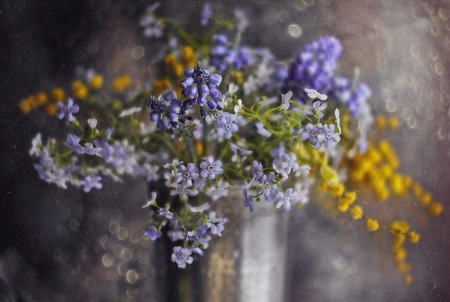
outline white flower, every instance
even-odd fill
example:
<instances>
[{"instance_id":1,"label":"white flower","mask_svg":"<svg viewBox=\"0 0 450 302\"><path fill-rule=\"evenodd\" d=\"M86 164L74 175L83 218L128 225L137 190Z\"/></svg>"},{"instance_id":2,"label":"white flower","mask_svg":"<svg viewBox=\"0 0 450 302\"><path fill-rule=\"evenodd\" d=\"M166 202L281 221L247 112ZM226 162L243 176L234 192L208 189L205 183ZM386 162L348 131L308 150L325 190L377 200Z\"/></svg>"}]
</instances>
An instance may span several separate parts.
<instances>
[{"instance_id":1,"label":"white flower","mask_svg":"<svg viewBox=\"0 0 450 302\"><path fill-rule=\"evenodd\" d=\"M321 111L325 109L326 109L327 105L326 103L321 104L321 102L319 101L317 101L313 103L313 110L316 115L320 120L324 115Z\"/></svg>"},{"instance_id":2,"label":"white flower","mask_svg":"<svg viewBox=\"0 0 450 302\"><path fill-rule=\"evenodd\" d=\"M238 105L237 103L234 107L234 110L235 114L238 114L239 112L243 107L242 100L240 99L238 99Z\"/></svg>"},{"instance_id":3,"label":"white flower","mask_svg":"<svg viewBox=\"0 0 450 302\"><path fill-rule=\"evenodd\" d=\"M329 97L326 96L328 95L322 94L313 89L304 88L304 90L311 99L313 99L317 98L321 100L325 100Z\"/></svg>"},{"instance_id":4,"label":"white flower","mask_svg":"<svg viewBox=\"0 0 450 302\"><path fill-rule=\"evenodd\" d=\"M305 175L305 176L309 174L311 169L312 168L308 165L302 165L302 167L301 165L295 175L297 177L299 177L301 175Z\"/></svg>"},{"instance_id":5,"label":"white flower","mask_svg":"<svg viewBox=\"0 0 450 302\"><path fill-rule=\"evenodd\" d=\"M271 132L269 131L265 128L263 123L261 122L256 122L255 124L257 128L257 133L261 135L266 137L270 137L271 136Z\"/></svg>"},{"instance_id":6,"label":"white flower","mask_svg":"<svg viewBox=\"0 0 450 302\"><path fill-rule=\"evenodd\" d=\"M42 146L41 135L39 132L32 140L32 147L29 151L29 153L31 156L34 155L39 156L41 155L41 151L40 149Z\"/></svg>"},{"instance_id":7,"label":"white flower","mask_svg":"<svg viewBox=\"0 0 450 302\"><path fill-rule=\"evenodd\" d=\"M157 194L156 192L152 192L151 195L151 199L147 202L148 203L141 208L149 207L151 205L156 204L156 198Z\"/></svg>"},{"instance_id":8,"label":"white flower","mask_svg":"<svg viewBox=\"0 0 450 302\"><path fill-rule=\"evenodd\" d=\"M287 110L289 107L289 101L293 95L294 94L290 91L285 94L280 95L282 96L282 101L280 107L281 107L285 110Z\"/></svg>"},{"instance_id":9,"label":"white flower","mask_svg":"<svg viewBox=\"0 0 450 302\"><path fill-rule=\"evenodd\" d=\"M205 204L199 207L190 207L190 210L194 213L198 213L202 212L206 210L210 207L210 204L209 203L205 203Z\"/></svg>"},{"instance_id":10,"label":"white flower","mask_svg":"<svg viewBox=\"0 0 450 302\"><path fill-rule=\"evenodd\" d=\"M220 197L229 195L228 194L228 189L226 188L230 185L226 182L223 182L221 179L218 184L215 186L207 190L206 195L212 197L213 201L217 201Z\"/></svg>"},{"instance_id":11,"label":"white flower","mask_svg":"<svg viewBox=\"0 0 450 302\"><path fill-rule=\"evenodd\" d=\"M247 81L243 84L244 92L245 95L249 95L250 94L258 89L258 81L253 75L249 76Z\"/></svg>"},{"instance_id":12,"label":"white flower","mask_svg":"<svg viewBox=\"0 0 450 302\"><path fill-rule=\"evenodd\" d=\"M336 108L335 113L337 127L339 131L339 133L341 133L340 120L340 116L338 108Z\"/></svg>"},{"instance_id":13,"label":"white flower","mask_svg":"<svg viewBox=\"0 0 450 302\"><path fill-rule=\"evenodd\" d=\"M90 120L89 118L87 122L90 127L90 128L95 129L97 125L97 120L95 118L91 118Z\"/></svg>"},{"instance_id":14,"label":"white flower","mask_svg":"<svg viewBox=\"0 0 450 302\"><path fill-rule=\"evenodd\" d=\"M130 115L141 111L141 108L139 107L132 107L132 108L122 111L119 115L119 117L122 117Z\"/></svg>"}]
</instances>

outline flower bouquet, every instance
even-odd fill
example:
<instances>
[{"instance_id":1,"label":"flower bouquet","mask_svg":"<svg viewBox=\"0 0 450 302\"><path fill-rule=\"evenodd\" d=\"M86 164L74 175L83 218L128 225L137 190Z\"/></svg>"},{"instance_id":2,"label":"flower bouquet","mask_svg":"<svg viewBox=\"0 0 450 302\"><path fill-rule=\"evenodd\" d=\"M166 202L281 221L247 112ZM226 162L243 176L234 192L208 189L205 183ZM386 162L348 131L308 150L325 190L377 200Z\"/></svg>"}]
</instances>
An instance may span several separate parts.
<instances>
[{"instance_id":1,"label":"flower bouquet","mask_svg":"<svg viewBox=\"0 0 450 302\"><path fill-rule=\"evenodd\" d=\"M24 114L43 107L46 114L58 118L67 131L62 139L43 139L40 133L33 139L30 155L37 158L36 169L42 180L65 189L70 185L88 192L102 189L102 182L106 176L120 182L124 177L140 177L151 183L164 180L164 188L153 186L150 199L141 204L152 215L142 235L154 242L164 234L175 243L170 258L181 270L194 262L228 228L227 217L220 217L215 210L215 203L226 196L232 186L240 185L241 199L228 207L240 207L241 211L257 212L261 203L270 203L279 210L301 209L309 202L311 192L323 192L314 199L331 202L325 209L347 215L365 225L369 231L385 231L392 236L392 247L395 263L407 283L411 282L410 266L406 260L405 244L418 242L419 236L401 216L377 216L377 209L385 204L370 201L413 197L434 215L440 215L443 207L409 177L398 172L399 161L388 141L380 138L383 129L399 127L395 116L374 118L369 103L371 91L368 85L338 74L338 60L343 50L341 43L335 37L325 36L306 44L290 62L280 62L269 49L243 45L241 37L248 23L241 11L236 12L236 21L224 20L212 14L210 5L203 8L201 24L210 26L198 28L201 35L189 34L179 22L155 15L156 6L151 6L141 20L145 35L153 40L164 41L160 46L151 48L150 56L159 62L153 71L156 76L143 83L134 81L129 74L120 74L109 80L91 70L81 72L79 78L73 81L69 93L57 86L48 95L42 92L25 98L19 105ZM171 199L160 198L162 189L168 191ZM319 207L324 203L314 201Z\"/></svg>"}]
</instances>

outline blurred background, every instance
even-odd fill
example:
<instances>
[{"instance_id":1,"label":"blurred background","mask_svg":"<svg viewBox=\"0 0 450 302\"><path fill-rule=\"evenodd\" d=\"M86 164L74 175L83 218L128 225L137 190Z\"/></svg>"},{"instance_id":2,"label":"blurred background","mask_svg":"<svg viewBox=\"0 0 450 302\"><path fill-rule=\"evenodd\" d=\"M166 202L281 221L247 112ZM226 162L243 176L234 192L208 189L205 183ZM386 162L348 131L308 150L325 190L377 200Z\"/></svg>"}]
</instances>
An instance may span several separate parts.
<instances>
[{"instance_id":1,"label":"blurred background","mask_svg":"<svg viewBox=\"0 0 450 302\"><path fill-rule=\"evenodd\" d=\"M153 1L61 1L1 0L0 5L0 83L1 99L0 122L1 153L0 168L0 301L161 301L175 299L175 289L169 287L161 297L154 292L154 283L171 277L163 274L164 268L171 267L169 255L155 267L152 261L158 254L158 248L136 239L146 217L135 216L146 197L140 183L132 182L122 184L106 183L103 190L87 195L76 189L62 190L40 181L28 153L32 139L39 131L47 136L62 136L62 124L37 112L24 116L17 107L18 102L29 94L64 84L75 78L77 68L90 68L109 76L122 72L130 73L134 81L146 81L152 77L152 57L132 55L140 47L150 54L157 43L144 37L138 19ZM210 1L214 13L230 17L236 7L244 11L250 22L242 40L244 44L269 47L280 60L290 60L303 45L322 35L335 35L345 46L338 71L350 76L358 66L362 82L368 83L373 93L371 103L375 113L398 115L400 122L400 129L387 135L396 148L401 162L401 172L409 174L446 207L450 183L450 72L450 1L354 0L285 0L279 1L255 0L251 1ZM448 254L450 215L446 208L440 217L416 216L422 241L408 249L414 281L408 286L394 269L388 238L370 233L348 220L331 217L312 201L301 211L291 211L289 221L290 229L285 301L450 301L450 258ZM204 1L161 1L155 14L182 21L194 32ZM411 215L420 212L416 202L406 200L401 209ZM133 265L146 268L146 276L139 279ZM112 263L116 254L121 256L118 274ZM105 282L113 283L115 291L103 292Z\"/></svg>"}]
</instances>

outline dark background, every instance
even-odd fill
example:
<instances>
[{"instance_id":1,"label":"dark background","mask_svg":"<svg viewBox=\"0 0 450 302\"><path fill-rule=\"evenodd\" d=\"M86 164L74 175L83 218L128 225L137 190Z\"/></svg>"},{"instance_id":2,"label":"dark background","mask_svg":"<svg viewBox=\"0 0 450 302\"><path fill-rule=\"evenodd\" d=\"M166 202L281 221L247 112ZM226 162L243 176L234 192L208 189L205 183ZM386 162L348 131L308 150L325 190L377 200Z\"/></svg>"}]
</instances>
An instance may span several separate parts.
<instances>
[{"instance_id":1,"label":"dark background","mask_svg":"<svg viewBox=\"0 0 450 302\"><path fill-rule=\"evenodd\" d=\"M141 34L138 18L150 3L142 1L4 1L0 1L0 137L1 141L0 184L0 301L77 301L102 299L93 294L87 276L96 273L99 252L93 246L105 227L131 191L129 185L106 185L102 192L88 197L75 189L63 190L40 181L28 153L32 138L40 131L45 137L62 135L62 125L35 112L25 116L16 107L21 98L41 90L47 91L58 84L68 84L75 76L76 67L92 68L106 75L111 69L132 74L133 78L144 80L149 74L139 73L129 51L139 45L151 51L152 43ZM448 172L450 155L449 94L450 7L446 1L281 1L275 2L261 0L242 3L237 1L218 2L212 1L213 11L230 12L236 7L242 8L252 21L242 40L250 44L270 47L280 59L289 59L305 43L323 34L333 34L343 42L344 50L339 71L349 75L357 65L361 70L362 79L370 85L373 91L372 104L377 112L385 113L395 107L394 113L401 118L401 131L387 134L397 148L402 162L401 171L409 173L433 194L434 198L447 205L450 180ZM421 244L409 250L415 281L412 286L406 286L392 267L389 246L380 238L375 238L357 226L329 218L312 204L302 212L291 214L291 238L287 300L328 301L449 301L448 210L439 217L422 219L412 201L401 208L415 216L422 231ZM157 14L184 20L194 31L202 1L162 1ZM298 24L302 29L302 35L296 39L287 34L288 24ZM88 53L88 45L95 40L101 45L95 53ZM413 76L414 85L406 84L405 75ZM97 213L105 213L104 223ZM118 285L118 292L127 291Z\"/></svg>"}]
</instances>

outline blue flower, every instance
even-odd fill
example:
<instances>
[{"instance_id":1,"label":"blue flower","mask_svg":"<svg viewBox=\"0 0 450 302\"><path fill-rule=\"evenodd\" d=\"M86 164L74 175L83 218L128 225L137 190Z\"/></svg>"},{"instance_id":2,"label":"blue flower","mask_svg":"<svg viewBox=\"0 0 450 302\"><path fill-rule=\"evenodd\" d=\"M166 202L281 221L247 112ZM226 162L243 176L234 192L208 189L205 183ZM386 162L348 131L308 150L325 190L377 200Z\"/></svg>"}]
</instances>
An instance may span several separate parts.
<instances>
[{"instance_id":1,"label":"blue flower","mask_svg":"<svg viewBox=\"0 0 450 302\"><path fill-rule=\"evenodd\" d=\"M322 138L323 140L323 136L319 138L319 135L323 133L322 128L324 127L320 123L316 126L315 126L310 123L305 126L305 127L301 129L301 136L302 140L304 140L309 139L311 143L314 148L318 148L320 145L321 140L319 139Z\"/></svg>"},{"instance_id":2,"label":"blue flower","mask_svg":"<svg viewBox=\"0 0 450 302\"><path fill-rule=\"evenodd\" d=\"M224 229L224 225L227 221L227 218L220 218L216 217L216 213L214 212L210 212L209 217L209 218L206 224L207 226L210 230L212 234L220 236L222 235L221 233Z\"/></svg>"},{"instance_id":3,"label":"blue flower","mask_svg":"<svg viewBox=\"0 0 450 302\"><path fill-rule=\"evenodd\" d=\"M334 133L335 127L334 123L329 125L324 125L322 129L322 133L318 136L319 141L321 141L325 146L327 148L331 145L337 144L340 140L340 138L339 133Z\"/></svg>"},{"instance_id":4,"label":"blue flower","mask_svg":"<svg viewBox=\"0 0 450 302\"><path fill-rule=\"evenodd\" d=\"M79 145L80 138L75 135L68 134L66 140L66 146L72 149L76 154L81 155L82 151L82 148L80 144Z\"/></svg>"},{"instance_id":5,"label":"blue flower","mask_svg":"<svg viewBox=\"0 0 450 302\"><path fill-rule=\"evenodd\" d=\"M186 120L178 118L182 107L182 102L176 98L176 94L174 92L170 92L161 97L155 98L154 96L150 96L148 100L149 113L150 119L152 122L156 123L158 129L161 130L168 128L172 135L175 129L179 127L179 122L183 122Z\"/></svg>"},{"instance_id":6,"label":"blue flower","mask_svg":"<svg viewBox=\"0 0 450 302\"><path fill-rule=\"evenodd\" d=\"M278 147L271 150L271 156L275 159L281 159L282 155L286 154L285 153L285 149L283 143L280 143Z\"/></svg>"},{"instance_id":7,"label":"blue flower","mask_svg":"<svg viewBox=\"0 0 450 302\"><path fill-rule=\"evenodd\" d=\"M214 119L214 124L217 130L217 134L226 138L226 139L230 139L232 135L232 132L237 132L239 128L237 124L233 121L233 119L232 115L226 112L222 112L222 113L219 117Z\"/></svg>"},{"instance_id":8,"label":"blue flower","mask_svg":"<svg viewBox=\"0 0 450 302\"><path fill-rule=\"evenodd\" d=\"M73 114L78 112L79 110L79 106L73 104L73 100L70 98L69 98L66 105L60 102L57 103L58 112L57 117L60 119L67 118L68 121L71 122L74 120Z\"/></svg>"},{"instance_id":9,"label":"blue flower","mask_svg":"<svg viewBox=\"0 0 450 302\"><path fill-rule=\"evenodd\" d=\"M279 207L283 206L287 209L291 208L290 207L290 203L291 199L295 201L297 199L297 195L295 191L293 193L293 189L291 188L289 189L287 189L285 193L279 192L276 196L275 200L276 208L281 208Z\"/></svg>"},{"instance_id":10,"label":"blue flower","mask_svg":"<svg viewBox=\"0 0 450 302\"><path fill-rule=\"evenodd\" d=\"M255 160L253 161L253 165L250 171L255 179L258 180L260 180L263 176L263 170L262 163L259 162Z\"/></svg>"},{"instance_id":11,"label":"blue flower","mask_svg":"<svg viewBox=\"0 0 450 302\"><path fill-rule=\"evenodd\" d=\"M246 160L247 156L248 155L253 153L253 151L249 150L245 150L245 149L232 143L230 143L230 147L235 153L232 157L232 161L235 162L237 161L237 156L241 157L241 160L244 161Z\"/></svg>"},{"instance_id":12,"label":"blue flower","mask_svg":"<svg viewBox=\"0 0 450 302\"><path fill-rule=\"evenodd\" d=\"M193 257L191 256L191 252L190 250L186 248L182 248L181 246L177 246L173 248L173 253L171 257L172 262L176 262L179 268L186 268L186 264L191 264L193 261Z\"/></svg>"},{"instance_id":13,"label":"blue flower","mask_svg":"<svg viewBox=\"0 0 450 302\"><path fill-rule=\"evenodd\" d=\"M197 104L199 104L201 108L201 114L203 118L205 115L203 107L206 103L210 110L223 109L217 104L221 99L221 92L216 87L222 82L222 77L217 74L211 74L208 69L204 69L199 62L195 68L186 68L183 73L186 77L180 83L182 90L182 95L188 99L183 102L180 113L185 114L188 109L193 107Z\"/></svg>"},{"instance_id":14,"label":"blue flower","mask_svg":"<svg viewBox=\"0 0 450 302\"><path fill-rule=\"evenodd\" d=\"M81 153L90 155L94 155L100 157L102 157L101 150L102 152L102 148L98 147L94 147L93 144L89 143L86 143L84 148L83 146L81 149Z\"/></svg>"},{"instance_id":15,"label":"blue flower","mask_svg":"<svg viewBox=\"0 0 450 302\"><path fill-rule=\"evenodd\" d=\"M84 180L80 180L79 183L83 188L84 186L84 190L87 194L92 188L101 189L102 187L102 185L100 181L103 179L99 176L90 177L92 176L86 176Z\"/></svg>"},{"instance_id":16,"label":"blue flower","mask_svg":"<svg viewBox=\"0 0 450 302\"><path fill-rule=\"evenodd\" d=\"M161 237L162 233L162 232L157 230L155 226L149 225L148 225L144 232L144 236L148 237L151 241L154 241L160 237Z\"/></svg>"},{"instance_id":17,"label":"blue flower","mask_svg":"<svg viewBox=\"0 0 450 302\"><path fill-rule=\"evenodd\" d=\"M200 167L202 170L200 174L203 178L214 179L216 174L222 174L223 172L222 165L222 161L218 160L214 162L214 160L212 156L210 156L205 159L205 161L200 163Z\"/></svg>"},{"instance_id":18,"label":"blue flower","mask_svg":"<svg viewBox=\"0 0 450 302\"><path fill-rule=\"evenodd\" d=\"M208 22L208 19L211 17L212 13L211 5L208 3L204 3L203 8L202 6L201 24L204 26L206 26Z\"/></svg>"},{"instance_id":19,"label":"blue flower","mask_svg":"<svg viewBox=\"0 0 450 302\"><path fill-rule=\"evenodd\" d=\"M244 197L243 204L244 206L249 208L250 212L253 212L253 205L252 203L253 201L250 196L249 197L247 193L248 189L246 188L244 188L243 191Z\"/></svg>"},{"instance_id":20,"label":"blue flower","mask_svg":"<svg viewBox=\"0 0 450 302\"><path fill-rule=\"evenodd\" d=\"M309 98L303 87L325 92L331 88L332 81L338 58L339 58L342 51L342 47L339 41L333 37L328 36L320 38L305 46L301 52L297 54L296 60L290 64L288 76L284 79L284 85L282 91L292 91L297 99L304 104Z\"/></svg>"},{"instance_id":21,"label":"blue flower","mask_svg":"<svg viewBox=\"0 0 450 302\"><path fill-rule=\"evenodd\" d=\"M192 163L188 163L187 167L184 165L180 165L178 168L178 173L176 176L175 181L179 183L181 182L182 186L186 188L192 186L192 181L198 180L199 174L197 167Z\"/></svg>"},{"instance_id":22,"label":"blue flower","mask_svg":"<svg viewBox=\"0 0 450 302\"><path fill-rule=\"evenodd\" d=\"M252 58L249 49L245 47L238 47L237 49L233 49L233 46L229 43L228 39L225 35L219 34L214 36L213 41L213 46L211 50L210 60L209 64L216 67L219 72L224 72L228 66L232 65L238 69L242 69L250 64Z\"/></svg>"},{"instance_id":23,"label":"blue flower","mask_svg":"<svg viewBox=\"0 0 450 302\"><path fill-rule=\"evenodd\" d=\"M158 215L161 217L163 217L169 220L171 220L173 217L173 213L171 212L166 208L160 208L158 211Z\"/></svg>"}]
</instances>

